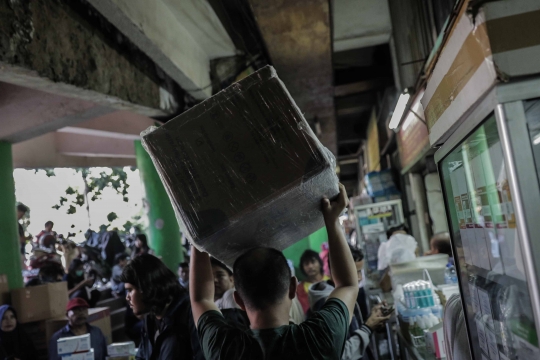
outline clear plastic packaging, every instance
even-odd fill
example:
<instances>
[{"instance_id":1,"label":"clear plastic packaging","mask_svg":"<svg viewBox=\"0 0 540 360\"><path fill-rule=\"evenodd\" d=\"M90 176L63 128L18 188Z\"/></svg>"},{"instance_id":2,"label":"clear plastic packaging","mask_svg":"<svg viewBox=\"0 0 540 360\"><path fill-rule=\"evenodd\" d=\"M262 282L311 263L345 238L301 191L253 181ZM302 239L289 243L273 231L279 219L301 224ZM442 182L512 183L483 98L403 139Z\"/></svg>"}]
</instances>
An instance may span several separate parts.
<instances>
[{"instance_id":1,"label":"clear plastic packaging","mask_svg":"<svg viewBox=\"0 0 540 360\"><path fill-rule=\"evenodd\" d=\"M268 246L281 250L325 226L319 207L323 196L334 197L339 193L335 157L318 140L273 68L268 66L229 87L158 128L150 128L142 134L142 142L152 159L172 202L181 230L196 247L211 254L230 266L237 257L248 249L258 246Z\"/></svg>"}]
</instances>

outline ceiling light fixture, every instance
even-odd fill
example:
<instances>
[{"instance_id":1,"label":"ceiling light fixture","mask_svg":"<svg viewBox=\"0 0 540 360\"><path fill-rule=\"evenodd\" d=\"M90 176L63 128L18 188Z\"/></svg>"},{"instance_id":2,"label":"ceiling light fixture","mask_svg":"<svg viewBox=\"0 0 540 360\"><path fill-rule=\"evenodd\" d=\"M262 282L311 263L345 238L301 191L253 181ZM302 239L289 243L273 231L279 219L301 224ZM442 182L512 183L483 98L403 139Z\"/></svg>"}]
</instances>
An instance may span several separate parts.
<instances>
[{"instance_id":1,"label":"ceiling light fixture","mask_svg":"<svg viewBox=\"0 0 540 360\"><path fill-rule=\"evenodd\" d=\"M401 94L398 100L396 107L393 112L392 117L389 124L389 129L393 130L398 128L404 113L407 105L410 98L410 95L406 89L405 92Z\"/></svg>"}]
</instances>

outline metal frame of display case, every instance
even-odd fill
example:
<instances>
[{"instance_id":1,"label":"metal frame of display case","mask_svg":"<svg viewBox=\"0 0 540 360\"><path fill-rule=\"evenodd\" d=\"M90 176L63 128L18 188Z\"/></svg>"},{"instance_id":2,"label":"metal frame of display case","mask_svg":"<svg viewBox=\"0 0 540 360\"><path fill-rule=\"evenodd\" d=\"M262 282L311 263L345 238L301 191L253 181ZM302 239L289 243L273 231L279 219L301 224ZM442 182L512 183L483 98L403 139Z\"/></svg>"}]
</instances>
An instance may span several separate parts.
<instances>
[{"instance_id":1,"label":"metal frame of display case","mask_svg":"<svg viewBox=\"0 0 540 360\"><path fill-rule=\"evenodd\" d=\"M494 113L501 143L508 180L513 201L516 219L518 238L524 262L524 266L536 330L540 342L540 295L538 279L540 279L540 241L532 241L534 236L540 236L540 226L538 205L540 201L540 185L536 169L523 101L540 98L540 76L498 85L493 88L472 108L458 121L460 125L435 154L435 159L441 175L441 168L442 160L468 137L477 128L483 124L490 114ZM448 199L444 197L447 219L450 219ZM460 289L463 297L463 285L460 277ZM470 335L469 322L466 321L467 330ZM452 241L453 252L456 253L455 245ZM539 259L537 264L534 259Z\"/></svg>"}]
</instances>

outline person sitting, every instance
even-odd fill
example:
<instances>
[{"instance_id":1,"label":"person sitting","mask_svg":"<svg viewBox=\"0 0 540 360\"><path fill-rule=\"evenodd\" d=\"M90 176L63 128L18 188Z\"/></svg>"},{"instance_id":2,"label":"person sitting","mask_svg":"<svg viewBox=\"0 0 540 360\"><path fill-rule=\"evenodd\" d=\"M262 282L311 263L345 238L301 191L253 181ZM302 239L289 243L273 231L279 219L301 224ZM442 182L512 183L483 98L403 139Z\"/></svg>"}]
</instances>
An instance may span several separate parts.
<instances>
[{"instance_id":1,"label":"person sitting","mask_svg":"<svg viewBox=\"0 0 540 360\"><path fill-rule=\"evenodd\" d=\"M111 288L115 296L120 297L125 297L125 288L124 284L121 280L122 274L125 267L129 262L129 257L127 253L120 253L115 255L115 264L112 270L111 281L112 286Z\"/></svg>"},{"instance_id":2,"label":"person sitting","mask_svg":"<svg viewBox=\"0 0 540 360\"><path fill-rule=\"evenodd\" d=\"M73 298L68 303L66 307L66 315L68 319L68 324L53 335L49 342L49 360L60 360L63 358L58 354L57 341L61 338L85 335L86 334L90 334L91 347L94 351L94 360L105 360L108 356L106 339L101 330L97 327L87 324L89 304L83 298Z\"/></svg>"},{"instance_id":3,"label":"person sitting","mask_svg":"<svg viewBox=\"0 0 540 360\"><path fill-rule=\"evenodd\" d=\"M8 305L2 305L0 308L0 359L34 360L39 358L35 347L31 339L19 325L17 319L17 315L15 309Z\"/></svg>"},{"instance_id":4,"label":"person sitting","mask_svg":"<svg viewBox=\"0 0 540 360\"><path fill-rule=\"evenodd\" d=\"M54 223L51 221L47 221L44 226L45 229L39 232L36 236L35 241L36 245L43 246L49 248L49 246L44 246L44 241L50 242L49 238L45 238L50 235L55 239L56 239L56 232L53 231ZM46 244L49 245L51 244Z\"/></svg>"},{"instance_id":5,"label":"person sitting","mask_svg":"<svg viewBox=\"0 0 540 360\"><path fill-rule=\"evenodd\" d=\"M37 286L49 283L59 282L63 281L65 273L64 273L62 265L58 263L51 261L39 269L38 277L30 280L25 284L25 287Z\"/></svg>"},{"instance_id":6,"label":"person sitting","mask_svg":"<svg viewBox=\"0 0 540 360\"><path fill-rule=\"evenodd\" d=\"M207 359L233 359L237 360L250 359L340 359L343 351L358 290L357 272L338 219L348 202L344 187L340 184L340 195L336 201L323 200L323 213L329 238L330 256L336 288L332 291L322 309L311 318L298 325L289 323L290 308L296 291L297 280L292 276L285 257L281 251L265 247L257 247L247 251L236 259L233 267L236 289L234 297L239 306L246 311L250 321L250 330L239 329L227 322L214 302L214 291L212 269L209 255L193 248L192 252L190 278L190 295L194 320L197 325L201 345Z\"/></svg>"},{"instance_id":7,"label":"person sitting","mask_svg":"<svg viewBox=\"0 0 540 360\"><path fill-rule=\"evenodd\" d=\"M418 250L418 245L416 240L412 236L408 234L408 230L405 224L390 228L387 232L388 241L384 242L379 246L378 253L378 269L382 274L391 265L405 262L412 261L416 258Z\"/></svg>"},{"instance_id":8,"label":"person sitting","mask_svg":"<svg viewBox=\"0 0 540 360\"><path fill-rule=\"evenodd\" d=\"M179 282L185 289L189 289L189 263L187 262L184 262L180 263L177 271Z\"/></svg>"},{"instance_id":9,"label":"person sitting","mask_svg":"<svg viewBox=\"0 0 540 360\"><path fill-rule=\"evenodd\" d=\"M193 319L187 291L181 287L174 273L166 267L164 263L158 258L148 254L136 256L124 269L120 280L125 284L126 294L126 299L135 316L143 318L143 329L141 333L141 340L136 358L140 360L151 360L188 359L202 359L199 342Z\"/></svg>"},{"instance_id":10,"label":"person sitting","mask_svg":"<svg viewBox=\"0 0 540 360\"><path fill-rule=\"evenodd\" d=\"M447 254L451 260L453 257L452 249L450 240L450 236L448 232L442 232L434 235L430 240L430 250L425 253L425 255Z\"/></svg>"},{"instance_id":11,"label":"person sitting","mask_svg":"<svg viewBox=\"0 0 540 360\"><path fill-rule=\"evenodd\" d=\"M304 314L307 314L309 307L309 300L308 296L309 288L312 284L322 281L326 281L330 279L327 275L324 274L323 262L318 253L309 249L304 251L300 259L300 269L305 278L305 280L299 283L296 290L298 299L303 308Z\"/></svg>"},{"instance_id":12,"label":"person sitting","mask_svg":"<svg viewBox=\"0 0 540 360\"><path fill-rule=\"evenodd\" d=\"M64 281L67 281L68 287L68 295L70 299L77 298L81 298L90 304L90 308L95 306L99 300L99 291L91 291L95 281L95 277L90 276L86 279L85 275L84 264L82 260L78 259L74 259L71 264L68 272L64 277Z\"/></svg>"},{"instance_id":13,"label":"person sitting","mask_svg":"<svg viewBox=\"0 0 540 360\"><path fill-rule=\"evenodd\" d=\"M145 254L153 254L153 252L149 247L147 238L145 234L137 234L136 237L135 246L132 252L132 258Z\"/></svg>"}]
</instances>

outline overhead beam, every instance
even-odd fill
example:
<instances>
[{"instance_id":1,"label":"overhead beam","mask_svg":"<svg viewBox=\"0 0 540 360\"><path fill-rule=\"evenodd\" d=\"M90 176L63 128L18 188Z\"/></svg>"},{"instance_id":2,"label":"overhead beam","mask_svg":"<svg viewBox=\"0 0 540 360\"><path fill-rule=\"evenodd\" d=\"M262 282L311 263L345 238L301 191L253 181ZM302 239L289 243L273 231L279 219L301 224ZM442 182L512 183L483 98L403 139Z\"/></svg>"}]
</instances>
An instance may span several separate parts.
<instances>
[{"instance_id":1,"label":"overhead beam","mask_svg":"<svg viewBox=\"0 0 540 360\"><path fill-rule=\"evenodd\" d=\"M272 1L262 0L249 0L273 65L299 107L308 119L317 118L322 130L320 137L321 142L335 154L337 154L337 142L333 92L332 43L330 23L330 2L326 0L297 0L293 1L281 0Z\"/></svg>"},{"instance_id":2,"label":"overhead beam","mask_svg":"<svg viewBox=\"0 0 540 360\"><path fill-rule=\"evenodd\" d=\"M112 139L108 137L81 135L79 134L56 132L55 135L55 142L57 151L61 154L75 156L121 158L135 158L134 140L130 139Z\"/></svg>"},{"instance_id":3,"label":"overhead beam","mask_svg":"<svg viewBox=\"0 0 540 360\"><path fill-rule=\"evenodd\" d=\"M131 62L130 54L120 53L116 39L105 36L96 28L97 24L91 24L71 7L75 3L62 0L0 2L0 80L19 85L95 103L101 106L134 111L149 116L167 115L176 110L167 106L172 103L163 100L171 96L160 85L159 80L155 75L155 64L148 65L146 69L139 68L137 62ZM131 52L138 54L136 49Z\"/></svg>"},{"instance_id":4,"label":"overhead beam","mask_svg":"<svg viewBox=\"0 0 540 360\"><path fill-rule=\"evenodd\" d=\"M351 107L345 108L341 108L336 111L338 118L341 116L345 116L352 115L360 114L371 110L373 106L371 105L362 105L360 106Z\"/></svg>"},{"instance_id":5,"label":"overhead beam","mask_svg":"<svg viewBox=\"0 0 540 360\"><path fill-rule=\"evenodd\" d=\"M56 139L57 133L52 132L23 142L13 144L12 148L14 168L37 168L60 167L111 167L136 166L136 162L134 158L130 157L121 157L71 156L63 154L57 151L56 146Z\"/></svg>"},{"instance_id":6,"label":"overhead beam","mask_svg":"<svg viewBox=\"0 0 540 360\"><path fill-rule=\"evenodd\" d=\"M377 79L358 82L342 85L336 86L334 89L334 97L342 97L370 91L378 90L383 89L393 84L393 78L379 78Z\"/></svg>"},{"instance_id":7,"label":"overhead beam","mask_svg":"<svg viewBox=\"0 0 540 360\"><path fill-rule=\"evenodd\" d=\"M212 91L210 76L210 59L235 55L235 48L231 40L211 7L203 1L187 0L88 0L91 4L158 65L187 92L195 98L201 100L210 96Z\"/></svg>"}]
</instances>

